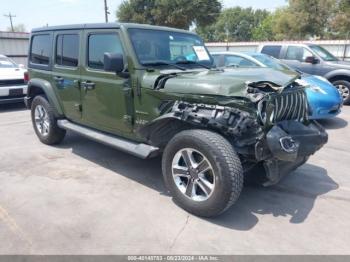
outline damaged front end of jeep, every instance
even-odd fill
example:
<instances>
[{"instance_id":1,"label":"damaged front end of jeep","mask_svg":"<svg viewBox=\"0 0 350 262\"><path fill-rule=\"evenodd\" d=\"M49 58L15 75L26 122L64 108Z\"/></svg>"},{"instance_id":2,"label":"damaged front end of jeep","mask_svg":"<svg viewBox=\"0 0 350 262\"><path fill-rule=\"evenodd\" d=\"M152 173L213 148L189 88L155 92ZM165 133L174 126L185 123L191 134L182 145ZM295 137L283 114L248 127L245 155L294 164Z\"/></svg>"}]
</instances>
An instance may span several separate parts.
<instances>
[{"instance_id":1,"label":"damaged front end of jeep","mask_svg":"<svg viewBox=\"0 0 350 262\"><path fill-rule=\"evenodd\" d=\"M149 142L162 148L167 143L167 139L182 130L193 128L212 130L221 134L228 139L240 157L246 176L259 175L265 186L277 183L282 176L292 171L307 161L308 157L317 151L327 142L328 136L324 129L317 122L308 120L308 105L303 86L294 79L284 86L267 81L245 82L244 96L226 98L216 104L189 102L181 99L163 101L159 107L160 117L142 127L139 131ZM163 88L166 83L162 82Z\"/></svg>"}]
</instances>

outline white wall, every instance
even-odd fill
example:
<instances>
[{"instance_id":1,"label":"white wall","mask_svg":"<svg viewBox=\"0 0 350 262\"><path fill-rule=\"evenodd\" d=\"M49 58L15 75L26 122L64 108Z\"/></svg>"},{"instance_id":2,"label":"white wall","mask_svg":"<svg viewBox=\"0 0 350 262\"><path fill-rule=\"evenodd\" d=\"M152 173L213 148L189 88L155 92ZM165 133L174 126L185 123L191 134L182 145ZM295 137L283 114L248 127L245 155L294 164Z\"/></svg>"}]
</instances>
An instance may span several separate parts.
<instances>
[{"instance_id":1,"label":"white wall","mask_svg":"<svg viewBox=\"0 0 350 262\"><path fill-rule=\"evenodd\" d=\"M5 55L9 57L16 62L16 63L21 64L27 65L27 57L29 41L29 33L22 33L4 32L0 32L0 54Z\"/></svg>"}]
</instances>

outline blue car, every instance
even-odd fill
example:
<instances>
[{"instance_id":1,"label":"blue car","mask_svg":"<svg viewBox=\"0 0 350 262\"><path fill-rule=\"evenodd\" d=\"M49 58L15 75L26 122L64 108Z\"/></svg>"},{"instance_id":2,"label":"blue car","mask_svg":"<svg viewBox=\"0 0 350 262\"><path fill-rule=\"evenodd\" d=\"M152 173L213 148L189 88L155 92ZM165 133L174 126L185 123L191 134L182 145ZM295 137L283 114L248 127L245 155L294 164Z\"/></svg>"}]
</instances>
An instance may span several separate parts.
<instances>
[{"instance_id":1,"label":"blue car","mask_svg":"<svg viewBox=\"0 0 350 262\"><path fill-rule=\"evenodd\" d=\"M302 74L301 80L301 84L309 86L304 90L306 91L309 104L311 111L310 119L322 119L334 117L340 113L343 101L342 97L337 89L326 79L320 76L309 75L307 74ZM260 53L255 53L251 52L249 53L227 52L211 52L215 62L218 67L270 67L279 70L294 70L276 59L267 55Z\"/></svg>"}]
</instances>

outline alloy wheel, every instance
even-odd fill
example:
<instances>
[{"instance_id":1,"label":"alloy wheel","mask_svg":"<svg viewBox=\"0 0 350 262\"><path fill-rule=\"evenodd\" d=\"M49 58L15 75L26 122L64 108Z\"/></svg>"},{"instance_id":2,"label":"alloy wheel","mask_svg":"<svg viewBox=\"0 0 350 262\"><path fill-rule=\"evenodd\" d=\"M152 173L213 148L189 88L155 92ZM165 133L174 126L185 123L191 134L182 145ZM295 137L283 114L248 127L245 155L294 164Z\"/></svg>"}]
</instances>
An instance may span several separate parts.
<instances>
[{"instance_id":1,"label":"alloy wheel","mask_svg":"<svg viewBox=\"0 0 350 262\"><path fill-rule=\"evenodd\" d=\"M197 150L190 148L185 148L178 151L175 155L172 162L172 171L173 179L179 191L187 197L195 201L205 201L211 196L215 189L215 176L214 171L208 159L202 153Z\"/></svg>"},{"instance_id":2,"label":"alloy wheel","mask_svg":"<svg viewBox=\"0 0 350 262\"><path fill-rule=\"evenodd\" d=\"M336 87L341 95L343 99L344 100L345 100L349 97L350 93L350 91L348 87L344 85L340 85L342 84L336 86Z\"/></svg>"},{"instance_id":3,"label":"alloy wheel","mask_svg":"<svg viewBox=\"0 0 350 262\"><path fill-rule=\"evenodd\" d=\"M48 135L50 126L50 122L48 114L45 108L41 105L37 105L35 109L35 114L34 112L35 120L35 124L38 131L39 131L41 135L46 136Z\"/></svg>"}]
</instances>

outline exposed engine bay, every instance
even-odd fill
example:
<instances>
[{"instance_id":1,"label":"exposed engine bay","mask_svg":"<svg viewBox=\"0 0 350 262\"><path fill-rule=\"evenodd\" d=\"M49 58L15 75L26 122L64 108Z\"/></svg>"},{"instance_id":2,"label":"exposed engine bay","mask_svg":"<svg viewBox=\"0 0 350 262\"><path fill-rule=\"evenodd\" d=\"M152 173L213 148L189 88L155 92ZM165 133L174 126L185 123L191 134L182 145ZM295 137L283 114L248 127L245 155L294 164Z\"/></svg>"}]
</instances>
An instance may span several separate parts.
<instances>
[{"instance_id":1,"label":"exposed engine bay","mask_svg":"<svg viewBox=\"0 0 350 262\"><path fill-rule=\"evenodd\" d=\"M327 142L328 136L324 129L316 122L308 120L309 111L304 86L294 80L283 86L268 81L252 82L246 82L245 97L239 99L247 99L255 108L255 114L243 110L238 107L191 103L183 101L164 101L160 106L161 116L140 129L140 134L152 144L161 147L166 144L166 140L169 134L175 135L179 130L189 128L210 129L222 134L229 140L239 155L246 173L253 171L265 172L265 185L271 185L277 183L284 174L293 170L304 163L307 159ZM167 80L176 78L176 74L158 78L154 85L155 90L166 88Z\"/></svg>"}]
</instances>

